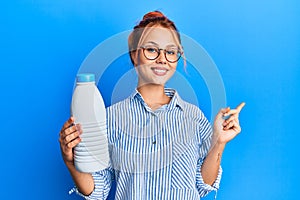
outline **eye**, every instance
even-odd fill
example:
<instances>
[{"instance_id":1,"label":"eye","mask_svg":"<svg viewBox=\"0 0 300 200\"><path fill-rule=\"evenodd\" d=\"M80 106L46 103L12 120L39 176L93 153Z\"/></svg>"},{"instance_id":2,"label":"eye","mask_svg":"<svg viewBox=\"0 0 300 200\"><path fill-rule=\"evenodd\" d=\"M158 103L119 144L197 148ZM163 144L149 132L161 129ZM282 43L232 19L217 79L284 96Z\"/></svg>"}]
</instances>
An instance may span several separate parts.
<instances>
[{"instance_id":1,"label":"eye","mask_svg":"<svg viewBox=\"0 0 300 200\"><path fill-rule=\"evenodd\" d=\"M173 55L177 54L178 51L175 49L166 49L166 53L169 55Z\"/></svg>"},{"instance_id":2,"label":"eye","mask_svg":"<svg viewBox=\"0 0 300 200\"><path fill-rule=\"evenodd\" d=\"M147 52L152 53L157 53L158 52L157 48L153 47L147 47L145 48Z\"/></svg>"}]
</instances>

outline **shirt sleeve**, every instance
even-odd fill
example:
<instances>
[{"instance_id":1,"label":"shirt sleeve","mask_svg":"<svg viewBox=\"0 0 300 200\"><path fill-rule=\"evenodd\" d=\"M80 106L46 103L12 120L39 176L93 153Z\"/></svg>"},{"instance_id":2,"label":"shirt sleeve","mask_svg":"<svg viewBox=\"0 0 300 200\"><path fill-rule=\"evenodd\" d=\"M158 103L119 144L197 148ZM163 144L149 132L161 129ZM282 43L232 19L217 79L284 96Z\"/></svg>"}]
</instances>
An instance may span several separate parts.
<instances>
[{"instance_id":1,"label":"shirt sleeve","mask_svg":"<svg viewBox=\"0 0 300 200\"><path fill-rule=\"evenodd\" d=\"M196 180L196 187L201 197L202 197L206 196L209 192L213 191L217 191L219 188L220 183L222 174L222 169L220 165L219 170L219 171L216 179L212 185L207 185L209 184L204 183L203 178L201 172L201 167L206 157L211 146L211 141L212 135L213 133L212 128L209 122L202 112L200 110L200 114L198 120L197 120L199 124L199 130L197 138L198 138L199 143L200 147L199 148L199 158L197 163Z\"/></svg>"},{"instance_id":2,"label":"shirt sleeve","mask_svg":"<svg viewBox=\"0 0 300 200\"><path fill-rule=\"evenodd\" d=\"M108 197L112 182L113 171L112 168L108 168L97 172L92 173L92 176L94 180L94 186L95 184L94 190L91 194L87 196L82 194L76 187L74 189L78 195L82 197L87 200L104 200Z\"/></svg>"},{"instance_id":3,"label":"shirt sleeve","mask_svg":"<svg viewBox=\"0 0 300 200\"><path fill-rule=\"evenodd\" d=\"M222 174L222 169L220 165L219 170L219 171L216 179L212 185L205 184L201 173L201 167L203 163L204 159L200 157L197 164L196 181L196 187L201 197L203 197L205 196L212 191L217 191L219 188L220 183Z\"/></svg>"}]
</instances>

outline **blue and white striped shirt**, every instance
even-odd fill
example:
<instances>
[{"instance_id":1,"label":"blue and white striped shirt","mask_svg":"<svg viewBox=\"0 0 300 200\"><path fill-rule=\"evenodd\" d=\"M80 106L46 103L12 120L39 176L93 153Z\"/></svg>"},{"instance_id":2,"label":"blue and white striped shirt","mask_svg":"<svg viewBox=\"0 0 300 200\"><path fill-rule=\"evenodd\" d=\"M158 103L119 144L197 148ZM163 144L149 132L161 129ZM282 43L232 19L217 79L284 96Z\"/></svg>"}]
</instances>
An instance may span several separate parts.
<instances>
[{"instance_id":1,"label":"blue and white striped shirt","mask_svg":"<svg viewBox=\"0 0 300 200\"><path fill-rule=\"evenodd\" d=\"M194 200L198 200L213 190L218 190L222 171L220 167L218 176L213 185L211 186L204 183L201 174L201 166L209 150L212 133L212 129L210 124L200 109L194 105L186 102L181 99L175 90L165 88L166 95L172 98L169 104L164 105L154 111L147 105L138 91L136 91L128 98L107 108L107 118L109 147L112 167L92 174L94 179L95 187L93 193L88 196L83 196L77 189L77 193L87 199L106 199L109 193L113 178L116 182L116 188L115 199L120 200L126 199L143 200L155 200L159 199L166 200L185 199Z\"/></svg>"}]
</instances>

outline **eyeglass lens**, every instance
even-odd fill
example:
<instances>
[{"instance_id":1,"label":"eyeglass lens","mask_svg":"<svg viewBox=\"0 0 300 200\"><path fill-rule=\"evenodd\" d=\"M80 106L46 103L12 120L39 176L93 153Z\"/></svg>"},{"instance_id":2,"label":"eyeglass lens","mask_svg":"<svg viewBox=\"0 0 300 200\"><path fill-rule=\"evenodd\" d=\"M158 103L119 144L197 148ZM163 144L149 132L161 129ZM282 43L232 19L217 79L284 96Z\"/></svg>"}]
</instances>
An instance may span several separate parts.
<instances>
[{"instance_id":1,"label":"eyeglass lens","mask_svg":"<svg viewBox=\"0 0 300 200\"><path fill-rule=\"evenodd\" d=\"M143 47L143 51L146 58L150 60L154 60L159 57L160 54L160 50L163 50L166 60L170 62L177 62L181 56L181 52L176 48L172 47L173 48L162 49L158 49L160 48L149 46L145 46L147 47Z\"/></svg>"}]
</instances>

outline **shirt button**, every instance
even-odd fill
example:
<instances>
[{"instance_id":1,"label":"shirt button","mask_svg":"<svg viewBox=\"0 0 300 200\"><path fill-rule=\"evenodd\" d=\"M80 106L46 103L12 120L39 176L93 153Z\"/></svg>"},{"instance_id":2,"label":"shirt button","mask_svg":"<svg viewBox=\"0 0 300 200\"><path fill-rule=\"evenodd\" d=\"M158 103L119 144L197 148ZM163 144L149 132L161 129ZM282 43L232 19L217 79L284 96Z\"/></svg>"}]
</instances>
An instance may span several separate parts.
<instances>
[{"instance_id":1,"label":"shirt button","mask_svg":"<svg viewBox=\"0 0 300 200\"><path fill-rule=\"evenodd\" d=\"M155 112L151 112L151 116L156 117L157 117L157 114Z\"/></svg>"}]
</instances>

